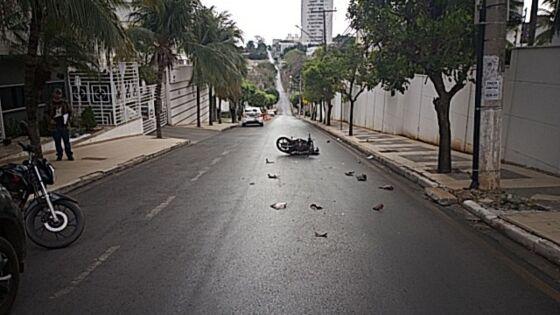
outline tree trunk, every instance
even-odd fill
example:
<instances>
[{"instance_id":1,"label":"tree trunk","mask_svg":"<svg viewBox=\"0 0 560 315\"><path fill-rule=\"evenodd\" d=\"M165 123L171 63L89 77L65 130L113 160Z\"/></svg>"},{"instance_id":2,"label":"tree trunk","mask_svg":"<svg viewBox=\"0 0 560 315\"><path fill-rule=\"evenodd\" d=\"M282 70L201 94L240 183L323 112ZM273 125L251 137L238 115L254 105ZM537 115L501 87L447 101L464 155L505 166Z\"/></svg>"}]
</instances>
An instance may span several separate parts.
<instances>
[{"instance_id":1,"label":"tree trunk","mask_svg":"<svg viewBox=\"0 0 560 315\"><path fill-rule=\"evenodd\" d=\"M35 153L40 157L42 157L42 151L38 123L38 95L39 91L36 89L38 84L36 74L37 76L37 68L39 36L40 32L41 12L36 12L33 9L30 25L26 56L25 57L25 67L24 84L25 100L28 128L27 132L31 145L35 146Z\"/></svg>"},{"instance_id":2,"label":"tree trunk","mask_svg":"<svg viewBox=\"0 0 560 315\"><path fill-rule=\"evenodd\" d=\"M218 113L217 111L218 123L221 124L222 124L222 99L218 99Z\"/></svg>"},{"instance_id":3,"label":"tree trunk","mask_svg":"<svg viewBox=\"0 0 560 315\"><path fill-rule=\"evenodd\" d=\"M214 114L215 112L213 108L214 106L213 101L214 101L213 97L213 93L212 89L213 89L211 85L208 85L209 101L209 125L212 126L214 121Z\"/></svg>"},{"instance_id":4,"label":"tree trunk","mask_svg":"<svg viewBox=\"0 0 560 315\"><path fill-rule=\"evenodd\" d=\"M214 90L213 102L214 104L214 122L217 122L222 123L220 122L219 121L221 120L219 116L220 112L218 112L218 99L216 94Z\"/></svg>"},{"instance_id":5,"label":"tree trunk","mask_svg":"<svg viewBox=\"0 0 560 315\"><path fill-rule=\"evenodd\" d=\"M355 100L350 100L350 109L349 126L349 136L353 136L353 126L354 108Z\"/></svg>"},{"instance_id":6,"label":"tree trunk","mask_svg":"<svg viewBox=\"0 0 560 315\"><path fill-rule=\"evenodd\" d=\"M157 77L157 81L155 93L156 94L155 103L156 128L156 137L161 140L162 137L161 115L162 107L162 88L164 76L165 69L165 65L161 62L159 62L158 65Z\"/></svg>"},{"instance_id":7,"label":"tree trunk","mask_svg":"<svg viewBox=\"0 0 560 315\"><path fill-rule=\"evenodd\" d=\"M448 96L444 94L443 96L439 96L433 101L437 115L439 128L439 138L438 171L440 173L450 173L452 168L451 153L451 133L449 116L450 100Z\"/></svg>"},{"instance_id":8,"label":"tree trunk","mask_svg":"<svg viewBox=\"0 0 560 315\"><path fill-rule=\"evenodd\" d=\"M200 108L201 103L200 94L200 87L198 84L196 87L196 95L197 101L196 99L197 105L196 110L197 110L196 114L197 120L197 127L201 128L201 112L200 114L201 106Z\"/></svg>"},{"instance_id":9,"label":"tree trunk","mask_svg":"<svg viewBox=\"0 0 560 315\"><path fill-rule=\"evenodd\" d=\"M530 17L528 33L528 46L533 46L535 41L537 26L539 2L539 0L532 0L531 6Z\"/></svg>"},{"instance_id":10,"label":"tree trunk","mask_svg":"<svg viewBox=\"0 0 560 315\"><path fill-rule=\"evenodd\" d=\"M321 101L321 103L319 105L319 121L322 122L323 122L323 101Z\"/></svg>"},{"instance_id":11,"label":"tree trunk","mask_svg":"<svg viewBox=\"0 0 560 315\"><path fill-rule=\"evenodd\" d=\"M333 104L332 106L331 101L329 101L327 105L327 126L331 126L331 118L332 110Z\"/></svg>"},{"instance_id":12,"label":"tree trunk","mask_svg":"<svg viewBox=\"0 0 560 315\"><path fill-rule=\"evenodd\" d=\"M232 121L232 123L236 123L237 122L236 117L236 106L237 106L235 102L230 101L230 105L229 108L230 114Z\"/></svg>"}]
</instances>

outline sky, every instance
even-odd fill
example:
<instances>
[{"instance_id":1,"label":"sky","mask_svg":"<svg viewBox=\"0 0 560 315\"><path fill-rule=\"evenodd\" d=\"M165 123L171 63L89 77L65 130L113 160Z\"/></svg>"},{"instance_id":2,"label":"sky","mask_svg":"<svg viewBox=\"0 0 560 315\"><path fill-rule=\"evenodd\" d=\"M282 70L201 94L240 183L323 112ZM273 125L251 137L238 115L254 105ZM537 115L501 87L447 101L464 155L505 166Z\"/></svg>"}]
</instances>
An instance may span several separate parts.
<instances>
[{"instance_id":1,"label":"sky","mask_svg":"<svg viewBox=\"0 0 560 315\"><path fill-rule=\"evenodd\" d=\"M267 43L271 43L273 39L284 39L289 34L301 34L295 25L300 25L301 21L301 0L200 0L207 6L214 6L220 11L227 11L231 13L232 17L243 31L245 40L251 40L257 35L264 37ZM345 32L349 26L349 22L346 18L346 13L350 0L334 0L334 7L338 10L333 17L333 36ZM525 7L530 6L531 0L525 0Z\"/></svg>"},{"instance_id":2,"label":"sky","mask_svg":"<svg viewBox=\"0 0 560 315\"><path fill-rule=\"evenodd\" d=\"M246 41L252 39L257 35L264 37L269 45L273 39L285 39L288 34L301 34L296 25L301 25L301 0L200 0L204 5L209 6L213 5L220 11L227 11L231 13L233 18L244 33L244 37ZM334 6L337 11L333 17L333 36L344 32L348 28L349 24L345 16L350 0L334 0Z\"/></svg>"}]
</instances>

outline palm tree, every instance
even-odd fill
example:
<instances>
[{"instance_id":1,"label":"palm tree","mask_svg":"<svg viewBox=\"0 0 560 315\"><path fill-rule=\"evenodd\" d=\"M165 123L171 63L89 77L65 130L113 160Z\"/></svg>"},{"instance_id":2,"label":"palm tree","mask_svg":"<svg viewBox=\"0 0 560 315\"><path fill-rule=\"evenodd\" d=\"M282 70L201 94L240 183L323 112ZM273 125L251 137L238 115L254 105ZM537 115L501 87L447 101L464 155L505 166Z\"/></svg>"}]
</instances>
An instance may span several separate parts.
<instances>
[{"instance_id":1,"label":"palm tree","mask_svg":"<svg viewBox=\"0 0 560 315\"><path fill-rule=\"evenodd\" d=\"M156 94L155 104L156 124L156 130L157 138L162 138L161 121L162 102L161 95L165 70L172 67L177 58L177 55L183 47L182 45L189 30L193 23L193 13L200 4L198 0L137 0L132 3L132 7L136 10L130 15L135 33L143 33L145 38L149 38L153 45L153 50L152 63L157 65Z\"/></svg>"},{"instance_id":2,"label":"palm tree","mask_svg":"<svg viewBox=\"0 0 560 315\"><path fill-rule=\"evenodd\" d=\"M235 42L242 40L241 32L234 22L230 20L230 15L227 13L216 14L214 7L199 7L196 17L196 22L193 28L189 39L185 44L185 50L191 59L193 66L193 73L192 82L196 85L197 105L197 126L201 128L201 121L200 94L201 90L208 85L211 92L217 86L216 92L222 96L228 94L223 91L232 91L236 89L235 87L224 87L230 84L241 86L239 76L244 76L245 63L240 51ZM210 112L215 112L213 101L211 100Z\"/></svg>"},{"instance_id":3,"label":"palm tree","mask_svg":"<svg viewBox=\"0 0 560 315\"><path fill-rule=\"evenodd\" d=\"M96 64L96 52L111 51L127 43L124 31L115 12L116 7L124 5L123 0L7 0L2 2L0 13L0 27L3 34L10 33L24 54L25 63L24 67L25 101L28 125L28 133L31 143L36 149L37 154L42 155L38 125L38 104L40 95L55 66L63 67L73 63L80 66L90 66Z\"/></svg>"},{"instance_id":4,"label":"palm tree","mask_svg":"<svg viewBox=\"0 0 560 315\"><path fill-rule=\"evenodd\" d=\"M560 1L556 0L544 0L543 3L546 8L541 8L540 12L546 17L539 22L539 26L545 29L543 32L537 36L536 41L536 45L545 45L551 43L555 35L560 35Z\"/></svg>"}]
</instances>

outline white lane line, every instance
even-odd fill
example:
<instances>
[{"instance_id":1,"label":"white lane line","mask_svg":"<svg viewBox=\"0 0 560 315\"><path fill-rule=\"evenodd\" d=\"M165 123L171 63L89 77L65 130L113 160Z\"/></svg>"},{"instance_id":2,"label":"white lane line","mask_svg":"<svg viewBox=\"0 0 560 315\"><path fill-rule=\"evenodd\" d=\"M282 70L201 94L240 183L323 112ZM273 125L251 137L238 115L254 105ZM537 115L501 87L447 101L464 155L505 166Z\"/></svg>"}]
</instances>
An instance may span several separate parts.
<instances>
[{"instance_id":1,"label":"white lane line","mask_svg":"<svg viewBox=\"0 0 560 315\"><path fill-rule=\"evenodd\" d=\"M150 220L153 218L166 208L176 197L177 196L170 196L168 199L153 209L146 214L146 219Z\"/></svg>"},{"instance_id":2,"label":"white lane line","mask_svg":"<svg viewBox=\"0 0 560 315\"><path fill-rule=\"evenodd\" d=\"M195 182L196 181L203 175L210 170L208 169L210 168L206 167L204 168L200 171L199 171L198 175L191 179L191 182Z\"/></svg>"},{"instance_id":3,"label":"white lane line","mask_svg":"<svg viewBox=\"0 0 560 315\"><path fill-rule=\"evenodd\" d=\"M225 156L227 155L232 152L229 150L227 150L225 151L220 155Z\"/></svg>"},{"instance_id":4,"label":"white lane line","mask_svg":"<svg viewBox=\"0 0 560 315\"><path fill-rule=\"evenodd\" d=\"M220 157L213 159L210 165L213 166L219 162L222 158Z\"/></svg>"},{"instance_id":5,"label":"white lane line","mask_svg":"<svg viewBox=\"0 0 560 315\"><path fill-rule=\"evenodd\" d=\"M77 286L82 282L87 279L90 274L97 268L101 265L115 252L121 247L119 246L114 246L106 250L103 254L96 258L92 264L83 272L71 281L70 285L63 289L53 294L49 299L55 299L63 296L69 293Z\"/></svg>"}]
</instances>

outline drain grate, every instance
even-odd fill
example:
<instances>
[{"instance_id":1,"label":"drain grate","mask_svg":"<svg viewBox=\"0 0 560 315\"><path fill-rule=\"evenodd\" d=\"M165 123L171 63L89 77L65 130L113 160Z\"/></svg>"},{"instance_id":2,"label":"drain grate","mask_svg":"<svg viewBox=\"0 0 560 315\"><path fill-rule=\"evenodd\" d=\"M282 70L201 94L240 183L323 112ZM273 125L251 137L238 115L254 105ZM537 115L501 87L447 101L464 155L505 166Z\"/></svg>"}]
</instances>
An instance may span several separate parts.
<instances>
[{"instance_id":1,"label":"drain grate","mask_svg":"<svg viewBox=\"0 0 560 315\"><path fill-rule=\"evenodd\" d=\"M85 157L80 159L85 160L100 161L107 160L107 158L105 157Z\"/></svg>"}]
</instances>

